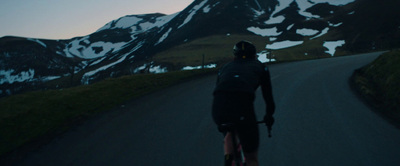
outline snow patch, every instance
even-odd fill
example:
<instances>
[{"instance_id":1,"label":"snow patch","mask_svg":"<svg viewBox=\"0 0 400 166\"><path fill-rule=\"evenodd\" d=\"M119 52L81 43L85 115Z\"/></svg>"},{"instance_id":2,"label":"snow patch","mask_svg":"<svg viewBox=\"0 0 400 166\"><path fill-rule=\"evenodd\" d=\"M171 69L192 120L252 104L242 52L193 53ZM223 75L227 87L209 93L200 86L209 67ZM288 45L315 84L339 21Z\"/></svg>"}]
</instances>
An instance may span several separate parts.
<instances>
[{"instance_id":1,"label":"snow patch","mask_svg":"<svg viewBox=\"0 0 400 166\"><path fill-rule=\"evenodd\" d=\"M276 6L274 11L271 15L271 17L275 15L275 14L288 7L289 7L290 3L292 3L292 1L282 0L280 0L278 5Z\"/></svg>"},{"instance_id":2,"label":"snow patch","mask_svg":"<svg viewBox=\"0 0 400 166\"><path fill-rule=\"evenodd\" d=\"M157 16L156 21L155 23L149 22L143 22L142 23L143 19L136 16L126 16L115 21L113 21L107 24L98 30L97 31L97 32L108 29L124 28L131 28L132 34L142 33L140 32L146 31L155 27L160 27L164 25L170 21L174 18L179 14L179 12L174 14L158 17ZM114 25L113 27L111 26Z\"/></svg>"},{"instance_id":3,"label":"snow patch","mask_svg":"<svg viewBox=\"0 0 400 166\"><path fill-rule=\"evenodd\" d=\"M271 15L271 17L288 7L293 1L297 3L300 9L299 12L299 14L309 18L320 18L320 16L314 15L308 12L306 12L307 9L319 3L328 3L331 5L339 6L346 5L355 1L356 0L280 0L278 5L277 5L275 9Z\"/></svg>"},{"instance_id":4,"label":"snow patch","mask_svg":"<svg viewBox=\"0 0 400 166\"><path fill-rule=\"evenodd\" d=\"M203 8L203 12L205 13L209 13L211 9L209 4L208 6L207 4L207 6Z\"/></svg>"},{"instance_id":5,"label":"snow patch","mask_svg":"<svg viewBox=\"0 0 400 166\"><path fill-rule=\"evenodd\" d=\"M80 40L87 45L91 44L90 43L90 40L89 42L88 38L83 39L85 40Z\"/></svg>"},{"instance_id":6,"label":"snow patch","mask_svg":"<svg viewBox=\"0 0 400 166\"><path fill-rule=\"evenodd\" d=\"M167 68L163 68L160 66L152 66L149 70L150 73L156 73L156 74L160 73L164 73L168 72Z\"/></svg>"},{"instance_id":7,"label":"snow patch","mask_svg":"<svg viewBox=\"0 0 400 166\"><path fill-rule=\"evenodd\" d=\"M164 41L168 36L169 34L172 30L172 28L170 28L159 40L155 45L157 45Z\"/></svg>"},{"instance_id":8,"label":"snow patch","mask_svg":"<svg viewBox=\"0 0 400 166\"><path fill-rule=\"evenodd\" d=\"M266 47L267 49L271 49L273 50L286 48L295 46L303 44L303 41L291 41L287 40L285 41L277 42L272 44L268 44Z\"/></svg>"},{"instance_id":9,"label":"snow patch","mask_svg":"<svg viewBox=\"0 0 400 166\"><path fill-rule=\"evenodd\" d=\"M312 40L316 38L320 37L328 33L329 29L329 27L325 28L324 30L322 30L320 34L312 38L309 39Z\"/></svg>"},{"instance_id":10,"label":"snow patch","mask_svg":"<svg viewBox=\"0 0 400 166\"><path fill-rule=\"evenodd\" d=\"M271 62L275 62L277 60L273 58L269 59L268 56L268 51L263 51L257 54L258 56L258 60L263 63Z\"/></svg>"},{"instance_id":11,"label":"snow patch","mask_svg":"<svg viewBox=\"0 0 400 166\"><path fill-rule=\"evenodd\" d=\"M308 0L315 3L328 3L332 5L339 6L341 6L346 5L355 1L356 0ZM299 1L309 1L307 0L296 0Z\"/></svg>"},{"instance_id":12,"label":"snow patch","mask_svg":"<svg viewBox=\"0 0 400 166\"><path fill-rule=\"evenodd\" d=\"M289 30L295 25L293 24L292 24L288 26L287 29L288 30Z\"/></svg>"},{"instance_id":13,"label":"snow patch","mask_svg":"<svg viewBox=\"0 0 400 166\"><path fill-rule=\"evenodd\" d=\"M116 28L121 28L125 29L131 27L144 19L133 16L130 16L132 17L124 17L119 20L115 25Z\"/></svg>"},{"instance_id":14,"label":"snow patch","mask_svg":"<svg viewBox=\"0 0 400 166\"><path fill-rule=\"evenodd\" d=\"M31 41L36 42L46 48L47 48L47 45L41 41L37 39L28 38L27 40Z\"/></svg>"},{"instance_id":15,"label":"snow patch","mask_svg":"<svg viewBox=\"0 0 400 166\"><path fill-rule=\"evenodd\" d=\"M30 69L27 71L23 71L19 73L13 73L16 71L12 69L10 70L0 70L0 85L7 83L11 84L15 82L22 82L26 81L33 80L35 73L34 69Z\"/></svg>"},{"instance_id":16,"label":"snow patch","mask_svg":"<svg viewBox=\"0 0 400 166\"><path fill-rule=\"evenodd\" d=\"M86 85L89 84L90 81L92 76L101 71L103 71L115 65L124 61L129 54L129 53L125 55L120 59L116 61L105 66L101 67L97 69L86 73L82 76L81 83Z\"/></svg>"},{"instance_id":17,"label":"snow patch","mask_svg":"<svg viewBox=\"0 0 400 166\"><path fill-rule=\"evenodd\" d=\"M142 47L145 42L146 41L142 41L138 43L128 54L130 54ZM132 57L133 59L133 56Z\"/></svg>"},{"instance_id":18,"label":"snow patch","mask_svg":"<svg viewBox=\"0 0 400 166\"><path fill-rule=\"evenodd\" d=\"M265 14L265 11L263 10L259 11L261 10L257 10L252 8L253 11L255 15L254 17L256 18L261 16L261 15Z\"/></svg>"},{"instance_id":19,"label":"snow patch","mask_svg":"<svg viewBox=\"0 0 400 166\"><path fill-rule=\"evenodd\" d=\"M258 0L255 0L255 2L259 8L259 10L262 10L260 3L259 4Z\"/></svg>"},{"instance_id":20,"label":"snow patch","mask_svg":"<svg viewBox=\"0 0 400 166\"><path fill-rule=\"evenodd\" d=\"M156 66L152 65L155 63L153 62L149 63L151 64L145 64L139 67L134 70L134 73L138 73L146 69L147 68L148 68L148 72L157 74L161 73L165 73L169 71L167 69L166 67L162 68L161 66Z\"/></svg>"},{"instance_id":21,"label":"snow patch","mask_svg":"<svg viewBox=\"0 0 400 166\"><path fill-rule=\"evenodd\" d=\"M312 36L320 32L317 30L309 29L303 28L305 29L298 29L297 28L296 33L304 36Z\"/></svg>"},{"instance_id":22,"label":"snow patch","mask_svg":"<svg viewBox=\"0 0 400 166\"><path fill-rule=\"evenodd\" d=\"M271 17L267 22L266 20L265 24L278 24L283 22L286 18L283 16L279 16L277 17Z\"/></svg>"},{"instance_id":23,"label":"snow patch","mask_svg":"<svg viewBox=\"0 0 400 166\"><path fill-rule=\"evenodd\" d=\"M258 7L258 9L256 9L252 8L252 9L255 14L255 18L256 18L266 13L265 12L264 9L263 11L261 6L258 1L259 0L255 0L255 2Z\"/></svg>"},{"instance_id":24,"label":"snow patch","mask_svg":"<svg viewBox=\"0 0 400 166\"><path fill-rule=\"evenodd\" d=\"M122 62L126 59L126 57L130 55L135 51L143 46L144 41L143 41L139 43L138 44L138 45L131 50L131 51L124 55L123 56L122 58L116 61L105 66L101 67L97 69L86 73L82 76L81 83L84 84L89 84L90 81L92 76L96 74L96 73L107 69ZM135 57L133 56L132 56L130 57Z\"/></svg>"},{"instance_id":25,"label":"snow patch","mask_svg":"<svg viewBox=\"0 0 400 166\"><path fill-rule=\"evenodd\" d=\"M157 18L155 23L151 23L149 22L140 24L139 26L142 28L142 31L146 31L155 27L161 27L170 21L174 18L179 14L179 12L174 14L173 14L160 17Z\"/></svg>"},{"instance_id":26,"label":"snow patch","mask_svg":"<svg viewBox=\"0 0 400 166\"><path fill-rule=\"evenodd\" d=\"M208 0L204 0L204 1L197 5L193 7L190 11L190 13L184 21L178 28L179 29L189 22L199 9L201 9L201 7L202 7L206 4Z\"/></svg>"},{"instance_id":27,"label":"snow patch","mask_svg":"<svg viewBox=\"0 0 400 166\"><path fill-rule=\"evenodd\" d=\"M86 47L80 44L81 41L86 42L86 41L88 37L86 37L80 40L75 40L70 43L69 44L64 51L68 58L69 57L79 57L85 59L93 59L97 58L102 57L107 53L111 51L115 52L123 48L123 46L127 43L125 42L115 43L107 42L103 42L103 41L92 43L90 46Z\"/></svg>"},{"instance_id":28,"label":"snow patch","mask_svg":"<svg viewBox=\"0 0 400 166\"><path fill-rule=\"evenodd\" d=\"M98 64L103 61L103 60L107 58L108 57L102 57L104 58L100 58L100 59L95 61L90 64L90 66L93 66Z\"/></svg>"},{"instance_id":29,"label":"snow patch","mask_svg":"<svg viewBox=\"0 0 400 166\"><path fill-rule=\"evenodd\" d=\"M202 66L185 66L187 67L183 67L182 70L190 70L201 69L204 67ZM205 65L204 68L216 68L216 64L208 64L210 65Z\"/></svg>"},{"instance_id":30,"label":"snow patch","mask_svg":"<svg viewBox=\"0 0 400 166\"><path fill-rule=\"evenodd\" d=\"M273 28L262 29L257 27L250 27L246 29L249 30L247 31L253 32L253 33L264 37L267 36L277 36L281 34L283 32L278 33L277 31L279 30L275 27Z\"/></svg>"},{"instance_id":31,"label":"snow patch","mask_svg":"<svg viewBox=\"0 0 400 166\"><path fill-rule=\"evenodd\" d=\"M41 78L40 77L41 81L45 82L53 80L60 78L62 77L60 76L45 76L47 77L42 77Z\"/></svg>"},{"instance_id":32,"label":"snow patch","mask_svg":"<svg viewBox=\"0 0 400 166\"><path fill-rule=\"evenodd\" d=\"M345 40L342 40L338 41L328 41L324 42L323 46L327 48L328 48L328 52L327 50L326 53L331 54L329 55L334 56L335 52L336 52L336 48L344 45L345 44Z\"/></svg>"},{"instance_id":33,"label":"snow patch","mask_svg":"<svg viewBox=\"0 0 400 166\"><path fill-rule=\"evenodd\" d=\"M329 26L334 27L338 27L343 24L343 22L335 24L328 22L329 24Z\"/></svg>"},{"instance_id":34,"label":"snow patch","mask_svg":"<svg viewBox=\"0 0 400 166\"><path fill-rule=\"evenodd\" d=\"M137 24L139 22L143 20L142 18L139 18L135 16L126 16L116 20L112 21L108 23L104 26L96 31L97 32L108 29L124 28L128 28L133 26Z\"/></svg>"}]
</instances>

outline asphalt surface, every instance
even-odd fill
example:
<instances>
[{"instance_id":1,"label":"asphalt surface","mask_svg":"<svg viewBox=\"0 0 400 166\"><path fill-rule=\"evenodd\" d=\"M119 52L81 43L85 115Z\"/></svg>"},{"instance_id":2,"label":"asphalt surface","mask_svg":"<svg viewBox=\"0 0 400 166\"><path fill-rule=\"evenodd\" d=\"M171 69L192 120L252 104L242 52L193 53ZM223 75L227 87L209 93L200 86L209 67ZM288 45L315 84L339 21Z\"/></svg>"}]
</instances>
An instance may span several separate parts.
<instances>
[{"instance_id":1,"label":"asphalt surface","mask_svg":"<svg viewBox=\"0 0 400 166\"><path fill-rule=\"evenodd\" d=\"M381 53L374 53L343 57L270 65L275 102L277 107L275 116L276 122L273 127L272 138L267 138L267 130L265 126L260 127L261 141L259 156L261 166L268 165L290 165L359 166L375 165L396 166L400 165L400 130L376 114L349 88L349 78L354 70L373 61ZM129 102L114 110L92 119L66 133L39 149L29 154L15 165L68 166L72 165L98 166L119 165L150 166L167 165L187 166L206 165L213 166L223 165L223 152L222 135L218 133L211 116L212 91L217 77L213 75L177 85L172 87ZM255 102L257 113L260 119L264 114L265 107L259 91Z\"/></svg>"}]
</instances>

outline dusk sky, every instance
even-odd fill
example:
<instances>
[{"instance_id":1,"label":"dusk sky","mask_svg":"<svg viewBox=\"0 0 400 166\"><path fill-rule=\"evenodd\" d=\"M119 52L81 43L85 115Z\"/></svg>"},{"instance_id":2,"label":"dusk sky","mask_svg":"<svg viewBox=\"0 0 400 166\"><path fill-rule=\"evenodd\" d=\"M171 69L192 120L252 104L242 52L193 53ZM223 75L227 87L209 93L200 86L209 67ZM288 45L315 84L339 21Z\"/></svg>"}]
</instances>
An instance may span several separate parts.
<instances>
[{"instance_id":1,"label":"dusk sky","mask_svg":"<svg viewBox=\"0 0 400 166\"><path fill-rule=\"evenodd\" d=\"M0 37L7 36L15 36L48 39L69 39L73 37L89 35L94 32L109 22L126 15L138 14L157 13L172 14L181 11L195 0L106 0L0 0Z\"/></svg>"}]
</instances>

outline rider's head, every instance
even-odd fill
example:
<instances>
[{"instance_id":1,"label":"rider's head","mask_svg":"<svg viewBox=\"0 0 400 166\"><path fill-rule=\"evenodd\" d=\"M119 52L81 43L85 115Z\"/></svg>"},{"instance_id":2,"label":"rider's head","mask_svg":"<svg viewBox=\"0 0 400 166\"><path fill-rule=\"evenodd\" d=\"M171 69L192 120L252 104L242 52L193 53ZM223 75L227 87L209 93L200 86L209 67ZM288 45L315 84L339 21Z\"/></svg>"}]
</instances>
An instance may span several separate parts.
<instances>
[{"instance_id":1,"label":"rider's head","mask_svg":"<svg viewBox=\"0 0 400 166\"><path fill-rule=\"evenodd\" d=\"M236 44L235 45L233 49L234 54L235 58L242 59L254 59L256 56L256 48L251 42L245 41L241 41Z\"/></svg>"}]
</instances>

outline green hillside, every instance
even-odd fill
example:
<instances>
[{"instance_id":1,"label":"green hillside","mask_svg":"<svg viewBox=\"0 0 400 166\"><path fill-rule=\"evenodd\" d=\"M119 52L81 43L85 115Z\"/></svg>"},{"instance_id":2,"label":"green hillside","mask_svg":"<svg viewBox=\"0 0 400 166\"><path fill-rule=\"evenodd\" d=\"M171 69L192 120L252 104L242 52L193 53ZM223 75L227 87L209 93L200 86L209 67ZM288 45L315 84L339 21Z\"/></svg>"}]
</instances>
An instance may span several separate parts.
<instances>
[{"instance_id":1,"label":"green hillside","mask_svg":"<svg viewBox=\"0 0 400 166\"><path fill-rule=\"evenodd\" d=\"M238 41L245 40L252 42L256 47L258 52L267 51L266 45L273 43L269 37L264 37L256 35L248 35L244 34L240 35L235 34L233 35L218 35L210 36L194 40L181 45L176 46L156 54L152 57L152 61L158 64L162 64L169 67L174 70L179 70L186 66L199 66L203 64L202 59L204 54L204 64L216 64L219 66L233 59L233 47ZM332 56L326 53L328 49L322 46L324 41L337 40L338 33L336 31L332 31L321 37L313 40L305 39L303 43L305 44L278 50L274 50L272 53L275 59L280 62L287 61L305 60L310 59L327 58ZM334 56L348 55L352 53L342 49L342 47L338 47Z\"/></svg>"}]
</instances>

